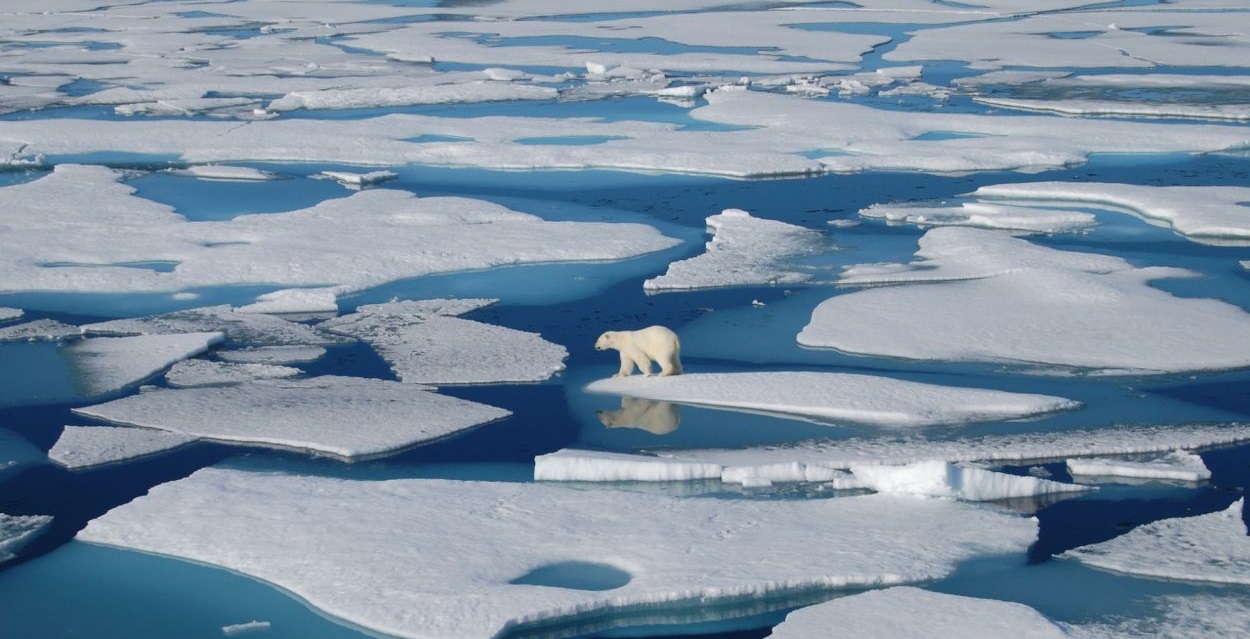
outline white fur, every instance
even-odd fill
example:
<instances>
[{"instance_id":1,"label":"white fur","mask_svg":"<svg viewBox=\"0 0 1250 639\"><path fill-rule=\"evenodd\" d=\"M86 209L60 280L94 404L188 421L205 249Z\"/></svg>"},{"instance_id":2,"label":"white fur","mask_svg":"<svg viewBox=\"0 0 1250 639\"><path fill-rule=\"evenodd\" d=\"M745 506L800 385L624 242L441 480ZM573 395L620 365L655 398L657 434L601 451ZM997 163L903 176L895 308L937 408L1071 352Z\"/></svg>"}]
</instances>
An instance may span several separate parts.
<instances>
[{"instance_id":1,"label":"white fur","mask_svg":"<svg viewBox=\"0 0 1250 639\"><path fill-rule=\"evenodd\" d=\"M680 343L676 334L668 328L658 325L632 331L609 331L602 334L596 342L595 348L600 351L612 348L620 351L621 367L616 377L631 376L635 366L646 376L651 375L651 362L655 361L659 365L661 376L679 375L682 371L680 360Z\"/></svg>"}]
</instances>

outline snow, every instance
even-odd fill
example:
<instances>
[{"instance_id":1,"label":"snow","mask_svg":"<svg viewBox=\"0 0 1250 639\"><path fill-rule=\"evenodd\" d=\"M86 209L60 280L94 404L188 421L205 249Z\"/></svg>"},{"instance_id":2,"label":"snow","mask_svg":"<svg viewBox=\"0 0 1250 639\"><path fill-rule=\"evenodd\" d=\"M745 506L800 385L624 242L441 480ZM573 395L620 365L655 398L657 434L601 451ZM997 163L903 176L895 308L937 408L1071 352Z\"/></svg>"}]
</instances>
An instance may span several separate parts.
<instances>
[{"instance_id":1,"label":"snow","mask_svg":"<svg viewBox=\"0 0 1250 639\"><path fill-rule=\"evenodd\" d=\"M319 175L336 181L349 188L358 189L377 184L397 178L398 174L391 171L376 171L365 173L361 173L341 171L322 171Z\"/></svg>"},{"instance_id":2,"label":"snow","mask_svg":"<svg viewBox=\"0 0 1250 639\"><path fill-rule=\"evenodd\" d=\"M609 482L681 482L707 480L718 480L726 484L755 485L770 485L774 483L821 482L835 489L846 490L864 488L865 484L847 471L796 462L730 467L710 462L686 461L678 458L571 449L562 450L535 457L534 480L539 481Z\"/></svg>"},{"instance_id":3,"label":"snow","mask_svg":"<svg viewBox=\"0 0 1250 639\"><path fill-rule=\"evenodd\" d=\"M30 516L19 516L0 513L0 563L6 562L16 557L18 551L43 532L52 520L51 516L38 515Z\"/></svg>"},{"instance_id":4,"label":"snow","mask_svg":"<svg viewBox=\"0 0 1250 639\"><path fill-rule=\"evenodd\" d=\"M110 464L127 462L135 459L165 452L193 442L196 438L157 430L125 427L81 426L66 426L60 437L49 451L48 456L54 462L71 470L80 470Z\"/></svg>"},{"instance_id":5,"label":"snow","mask_svg":"<svg viewBox=\"0 0 1250 639\"><path fill-rule=\"evenodd\" d=\"M175 363L166 374L166 380L170 386L178 388L221 385L230 385L263 379L280 379L293 377L303 374L301 370L293 367L256 363L219 362L202 359L192 359Z\"/></svg>"},{"instance_id":6,"label":"snow","mask_svg":"<svg viewBox=\"0 0 1250 639\"><path fill-rule=\"evenodd\" d=\"M342 294L409 277L531 263L620 260L668 248L678 244L647 225L623 223L551 222L484 201L454 197L418 198L405 191L374 188L293 212L239 216L227 221L190 223L166 206L135 196L132 188L119 182L123 174L101 167L58 165L50 174L30 182L0 188L0 211L4 211L5 233L0 236L0 290L12 292L174 292L209 286L262 285L279 289L315 286ZM169 272L132 266L156 261L178 265ZM109 122L91 120L92 126L108 128ZM159 128L165 121L145 123Z\"/></svg>"},{"instance_id":7,"label":"snow","mask_svg":"<svg viewBox=\"0 0 1250 639\"><path fill-rule=\"evenodd\" d=\"M13 320L21 317L25 313L20 309L11 308L5 307L0 307L0 322Z\"/></svg>"},{"instance_id":8,"label":"snow","mask_svg":"<svg viewBox=\"0 0 1250 639\"><path fill-rule=\"evenodd\" d=\"M867 487L881 493L973 501L992 501L1090 490L1085 486L1062 483L1036 477L1012 475L973 467L966 467L939 460L932 460L899 466L879 464L851 466L850 471Z\"/></svg>"},{"instance_id":9,"label":"snow","mask_svg":"<svg viewBox=\"0 0 1250 639\"><path fill-rule=\"evenodd\" d=\"M1145 459L1068 459L1066 463L1069 473L1074 476L1102 479L1130 478L1172 480L1192 482L1204 481L1211 478L1211 473L1199 455L1183 450L1176 450L1163 455Z\"/></svg>"},{"instance_id":10,"label":"snow","mask_svg":"<svg viewBox=\"0 0 1250 639\"><path fill-rule=\"evenodd\" d=\"M1230 186L1153 186L1095 182L1039 182L1033 183L991 185L979 188L972 195L987 199L1037 201L1089 206L1114 211L1128 210L1145 219L1169 224L1178 233L1195 241L1207 243L1233 239L1250 241L1250 188Z\"/></svg>"},{"instance_id":11,"label":"snow","mask_svg":"<svg viewBox=\"0 0 1250 639\"><path fill-rule=\"evenodd\" d=\"M237 181L266 181L276 179L275 174L249 167L211 164L207 165L194 165L181 169L170 170L169 173L181 176L212 180Z\"/></svg>"},{"instance_id":12,"label":"snow","mask_svg":"<svg viewBox=\"0 0 1250 639\"><path fill-rule=\"evenodd\" d=\"M612 394L729 409L795 416L811 420L855 423L894 428L908 428L933 425L1016 419L1076 408L1078 403L1058 397L987 390L949 387L868 375L810 372L746 372L742 373L691 373L670 377L633 377L598 380L585 387L591 393Z\"/></svg>"},{"instance_id":13,"label":"snow","mask_svg":"<svg viewBox=\"0 0 1250 639\"><path fill-rule=\"evenodd\" d=\"M280 290L258 296L256 302L234 309L240 313L287 314L338 312L337 295L333 289L321 288L300 288Z\"/></svg>"},{"instance_id":14,"label":"snow","mask_svg":"<svg viewBox=\"0 0 1250 639\"><path fill-rule=\"evenodd\" d=\"M1191 637L1204 637L1214 639L1236 639L1245 635L1245 628L1250 627L1250 605L1244 597L1233 594L1195 593L1196 594L1156 596L1147 598L1156 612L1152 615L1136 618L1114 618L1108 622L1073 624L1062 624L1074 639L1185 639Z\"/></svg>"},{"instance_id":15,"label":"snow","mask_svg":"<svg viewBox=\"0 0 1250 639\"><path fill-rule=\"evenodd\" d=\"M410 383L433 384L466 384L544 381L563 369L568 353L564 347L547 341L537 334L455 317L481 306L482 300L427 300L419 302L396 302L362 306L354 313L323 322L320 327L333 332L358 338L370 344L387 362L400 380Z\"/></svg>"},{"instance_id":16,"label":"snow","mask_svg":"<svg viewBox=\"0 0 1250 639\"><path fill-rule=\"evenodd\" d=\"M1193 517L1166 519L1145 524L1108 541L1081 547L1063 553L1060 557L1074 559L1095 567L1120 573L1164 579L1250 585L1250 541L1242 515L1244 501L1243 497L1223 511Z\"/></svg>"},{"instance_id":17,"label":"snow","mask_svg":"<svg viewBox=\"0 0 1250 639\"><path fill-rule=\"evenodd\" d=\"M883 495L800 501L682 499L617 491L583 491L548 485L429 480L358 481L212 468L161 486L91 522L79 535L80 540L173 556L226 568L282 587L324 613L375 632L396 636L451 639L492 636L578 619L606 619L611 612L644 607L659 610L841 589L901 584L940 578L968 559L1005 556L1022 561L1038 530L1036 520L953 502L901 499ZM604 591L509 583L539 568L576 561L606 565L629 576L628 584Z\"/></svg>"},{"instance_id":18,"label":"snow","mask_svg":"<svg viewBox=\"0 0 1250 639\"><path fill-rule=\"evenodd\" d=\"M927 206L875 204L858 212L862 217L925 226L967 226L990 229L1002 229L1043 233L1071 232L1088 228L1095 225L1095 216L1089 213L983 202L965 202L957 206Z\"/></svg>"},{"instance_id":19,"label":"snow","mask_svg":"<svg viewBox=\"0 0 1250 639\"><path fill-rule=\"evenodd\" d=\"M63 349L77 375L82 392L89 397L107 394L138 383L149 378L177 362L203 353L223 340L222 332L201 332L180 334L90 338L72 343Z\"/></svg>"},{"instance_id":20,"label":"snow","mask_svg":"<svg viewBox=\"0 0 1250 639\"><path fill-rule=\"evenodd\" d=\"M377 87L346 89L330 89L292 92L269 103L267 109L279 112L287 112L301 109L314 109L318 110L386 107L512 100L551 100L557 97L556 89L520 84L510 84L493 81L478 81L470 83L464 83L399 87Z\"/></svg>"},{"instance_id":21,"label":"snow","mask_svg":"<svg viewBox=\"0 0 1250 639\"><path fill-rule=\"evenodd\" d=\"M325 355L326 349L319 346L270 346L266 347L256 347L234 350L221 350L216 355L221 359L228 362L272 364L278 365L285 364L302 363L315 361Z\"/></svg>"},{"instance_id":22,"label":"snow","mask_svg":"<svg viewBox=\"0 0 1250 639\"><path fill-rule=\"evenodd\" d=\"M57 341L78 336L82 333L78 327L55 320L45 318L8 326L0 327L0 342L25 341Z\"/></svg>"},{"instance_id":23,"label":"snow","mask_svg":"<svg viewBox=\"0 0 1250 639\"><path fill-rule=\"evenodd\" d=\"M998 232L946 226L930 230L921 239L916 261L909 265L868 265L846 269L841 282L848 285L899 284L838 295L821 303L797 338L800 345L838 349L846 352L913 359L1002 362L1039 369L1082 370L1096 374L1143 374L1239 368L1250 365L1250 344L1238 338L1250 330L1250 316L1234 305L1213 299L1181 298L1149 286L1151 280L1194 275L1188 271L1160 267L1136 268L1121 258L1045 248Z\"/></svg>"},{"instance_id":24,"label":"snow","mask_svg":"<svg viewBox=\"0 0 1250 639\"><path fill-rule=\"evenodd\" d=\"M786 223L754 217L748 212L737 209L726 209L722 213L706 218L708 229L713 235L702 255L672 263L665 274L644 281L643 288L648 291L680 290L732 286L774 284L792 284L810 280L811 274L789 264L793 260L819 251L824 243L821 233Z\"/></svg>"},{"instance_id":25,"label":"snow","mask_svg":"<svg viewBox=\"0 0 1250 639\"><path fill-rule=\"evenodd\" d=\"M75 413L116 423L152 428L220 442L299 450L351 460L382 456L420 444L428 443L510 415L507 410L446 396L409 384L372 379L332 376L298 380L263 380L227 387L204 387L184 389L155 389L102 404L74 409Z\"/></svg>"},{"instance_id":26,"label":"snow","mask_svg":"<svg viewBox=\"0 0 1250 639\"><path fill-rule=\"evenodd\" d=\"M266 621L252 621L244 623L228 625L222 627L222 632L226 637L231 637L254 633L267 632L271 627L271 623Z\"/></svg>"},{"instance_id":27,"label":"snow","mask_svg":"<svg viewBox=\"0 0 1250 639\"><path fill-rule=\"evenodd\" d=\"M839 635L861 639L888 639L923 636L929 639L963 639L975 637L1017 637L1021 639L1065 639L1069 636L1064 630L1030 607L1016 603L938 593L907 586L900 586L843 597L794 611L769 635L775 639L807 639L829 635L830 629L836 628Z\"/></svg>"},{"instance_id":28,"label":"snow","mask_svg":"<svg viewBox=\"0 0 1250 639\"><path fill-rule=\"evenodd\" d=\"M298 346L335 344L341 340L308 326L271 315L242 312L227 305L191 309L146 317L120 319L83 325L81 329L85 334L104 335L149 335L172 334L201 331L220 331L233 343L261 346Z\"/></svg>"}]
</instances>

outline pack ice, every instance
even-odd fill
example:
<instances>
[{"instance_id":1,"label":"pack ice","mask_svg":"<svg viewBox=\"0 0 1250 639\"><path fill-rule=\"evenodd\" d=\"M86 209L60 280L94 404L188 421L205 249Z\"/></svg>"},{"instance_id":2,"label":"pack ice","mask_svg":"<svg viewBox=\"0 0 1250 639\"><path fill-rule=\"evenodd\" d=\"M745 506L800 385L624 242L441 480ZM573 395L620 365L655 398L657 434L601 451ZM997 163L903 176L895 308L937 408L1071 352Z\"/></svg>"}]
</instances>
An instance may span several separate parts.
<instances>
[{"instance_id":1,"label":"pack ice","mask_svg":"<svg viewBox=\"0 0 1250 639\"><path fill-rule=\"evenodd\" d=\"M58 440L48 452L48 457L54 462L71 470L79 470L137 459L174 449L195 441L194 437L154 429L119 427L106 427L66 426Z\"/></svg>"},{"instance_id":2,"label":"pack ice","mask_svg":"<svg viewBox=\"0 0 1250 639\"><path fill-rule=\"evenodd\" d=\"M144 335L128 337L106 337L90 338L72 343L63 349L78 377L79 385L84 395L93 396L106 394L147 379L177 362L202 353L224 340L220 332L202 332L161 335Z\"/></svg>"},{"instance_id":3,"label":"pack ice","mask_svg":"<svg viewBox=\"0 0 1250 639\"><path fill-rule=\"evenodd\" d=\"M1037 534L1035 520L954 502L904 500L882 495L806 501L730 501L676 498L615 491L583 491L543 485L406 479L370 482L211 468L163 486L91 522L78 537L85 541L168 555L227 568L282 587L323 612L373 631L401 637L453 639L484 638L578 619L608 623L611 612L678 608L938 579L969 558L996 557L1020 561ZM535 576L570 564L595 566L612 577L591 585Z\"/></svg>"}]
</instances>

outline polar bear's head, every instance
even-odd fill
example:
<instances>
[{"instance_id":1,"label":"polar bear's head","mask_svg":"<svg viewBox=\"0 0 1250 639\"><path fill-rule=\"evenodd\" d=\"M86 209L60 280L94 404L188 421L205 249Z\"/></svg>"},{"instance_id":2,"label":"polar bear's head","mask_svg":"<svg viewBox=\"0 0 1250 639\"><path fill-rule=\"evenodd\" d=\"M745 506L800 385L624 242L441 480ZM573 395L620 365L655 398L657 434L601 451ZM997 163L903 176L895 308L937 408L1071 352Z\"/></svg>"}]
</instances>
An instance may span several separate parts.
<instances>
[{"instance_id":1,"label":"polar bear's head","mask_svg":"<svg viewBox=\"0 0 1250 639\"><path fill-rule=\"evenodd\" d=\"M595 344L594 348L598 351L606 350L610 348L614 348L616 343L614 331L609 331L600 335Z\"/></svg>"}]
</instances>

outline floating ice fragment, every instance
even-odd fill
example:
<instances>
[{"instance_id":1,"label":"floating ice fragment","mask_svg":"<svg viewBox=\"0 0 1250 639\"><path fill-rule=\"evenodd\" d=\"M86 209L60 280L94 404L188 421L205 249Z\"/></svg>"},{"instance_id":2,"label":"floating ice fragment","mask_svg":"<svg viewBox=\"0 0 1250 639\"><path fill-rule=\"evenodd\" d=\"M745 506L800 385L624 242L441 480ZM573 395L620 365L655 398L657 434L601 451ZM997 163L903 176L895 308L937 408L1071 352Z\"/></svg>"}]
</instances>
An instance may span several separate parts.
<instances>
[{"instance_id":1,"label":"floating ice fragment","mask_svg":"<svg viewBox=\"0 0 1250 639\"><path fill-rule=\"evenodd\" d=\"M271 172L259 170L249 167L213 164L193 165L186 168L168 170L171 174L202 179L228 181L267 181L277 179L277 175Z\"/></svg>"},{"instance_id":2,"label":"floating ice fragment","mask_svg":"<svg viewBox=\"0 0 1250 639\"><path fill-rule=\"evenodd\" d=\"M1211 477L1211 473L1199 455L1183 450L1178 450L1150 459L1068 459L1066 463L1068 471L1079 481L1085 478L1089 481L1105 479L1126 478L1172 480L1192 482L1204 481Z\"/></svg>"},{"instance_id":3,"label":"floating ice fragment","mask_svg":"<svg viewBox=\"0 0 1250 639\"><path fill-rule=\"evenodd\" d=\"M141 428L97 426L90 427L78 426L65 426L61 436L47 454L51 460L71 470L80 470L109 464L125 462L171 450L195 441L194 437L157 430Z\"/></svg>"},{"instance_id":4,"label":"floating ice fragment","mask_svg":"<svg viewBox=\"0 0 1250 639\"><path fill-rule=\"evenodd\" d=\"M849 422L896 428L1014 419L1076 408L1079 403L1058 397L987 390L950 387L865 375L811 372L763 372L759 373L698 373L662 378L629 377L595 381L585 388L589 393L616 394L729 409L785 415L814 420Z\"/></svg>"},{"instance_id":5,"label":"floating ice fragment","mask_svg":"<svg viewBox=\"0 0 1250 639\"><path fill-rule=\"evenodd\" d=\"M220 331L232 342L250 345L325 345L338 343L342 340L311 327L271 315L242 312L227 305L222 305L178 311L147 317L112 320L82 326L82 331L87 334L104 335L139 335L172 334L200 331Z\"/></svg>"},{"instance_id":6,"label":"floating ice fragment","mask_svg":"<svg viewBox=\"0 0 1250 639\"><path fill-rule=\"evenodd\" d=\"M1074 559L1095 567L1122 573L1166 579L1221 583L1250 584L1250 541L1242 515L1245 498L1241 498L1223 511L1193 517L1166 519L1145 524L1108 541L1081 547L1063 553L1060 557Z\"/></svg>"},{"instance_id":7,"label":"floating ice fragment","mask_svg":"<svg viewBox=\"0 0 1250 639\"><path fill-rule=\"evenodd\" d=\"M737 466L723 466L718 463L685 460L669 456L664 457L569 449L561 450L536 457L534 479L539 481L612 482L678 482L708 480L719 480L727 484L792 483L825 483L838 490L865 488L866 484L845 470L798 462Z\"/></svg>"},{"instance_id":8,"label":"floating ice fragment","mask_svg":"<svg viewBox=\"0 0 1250 639\"><path fill-rule=\"evenodd\" d=\"M74 409L78 414L124 424L161 429L194 437L230 443L301 450L352 460L376 457L448 436L508 416L510 412L495 407L445 396L410 384L363 378L325 376L301 380L264 380L228 387L208 387L184 389L157 389L102 404Z\"/></svg>"},{"instance_id":9,"label":"floating ice fragment","mask_svg":"<svg viewBox=\"0 0 1250 639\"><path fill-rule=\"evenodd\" d=\"M1089 487L1076 484L1067 484L1030 476L1011 475L978 468L966 467L939 460L931 460L900 466L877 464L851 466L850 471L869 488L884 493L973 501L989 501L1087 491Z\"/></svg>"},{"instance_id":10,"label":"floating ice fragment","mask_svg":"<svg viewBox=\"0 0 1250 639\"><path fill-rule=\"evenodd\" d=\"M52 520L51 516L38 515L32 516L17 516L0 513L0 563L6 562L14 558L21 549L36 537L42 533Z\"/></svg>"},{"instance_id":11,"label":"floating ice fragment","mask_svg":"<svg viewBox=\"0 0 1250 639\"><path fill-rule=\"evenodd\" d=\"M144 335L128 337L102 337L85 339L66 346L64 351L78 375L82 392L88 396L103 395L145 380L177 362L206 352L210 347L223 341L223 334L219 332L201 332L161 335Z\"/></svg>"},{"instance_id":12,"label":"floating ice fragment","mask_svg":"<svg viewBox=\"0 0 1250 639\"><path fill-rule=\"evenodd\" d=\"M280 290L258 296L256 302L234 309L240 313L287 314L338 312L337 295L333 288L299 288Z\"/></svg>"},{"instance_id":13,"label":"floating ice fragment","mask_svg":"<svg viewBox=\"0 0 1250 639\"><path fill-rule=\"evenodd\" d=\"M318 175L336 181L349 188L358 189L396 179L399 175L391 171L381 170L365 173L360 173L340 171L323 171Z\"/></svg>"},{"instance_id":14,"label":"floating ice fragment","mask_svg":"<svg viewBox=\"0 0 1250 639\"><path fill-rule=\"evenodd\" d=\"M298 376L303 372L299 369L286 366L256 363L216 362L203 359L191 359L175 363L166 374L166 379L170 386L177 388L208 386L233 385L263 379L280 379Z\"/></svg>"},{"instance_id":15,"label":"floating ice fragment","mask_svg":"<svg viewBox=\"0 0 1250 639\"><path fill-rule=\"evenodd\" d=\"M267 621L252 621L244 623L222 626L222 633L228 637L232 637L269 631L271 627L271 623Z\"/></svg>"},{"instance_id":16,"label":"floating ice fragment","mask_svg":"<svg viewBox=\"0 0 1250 639\"><path fill-rule=\"evenodd\" d=\"M255 347L236 350L222 350L216 354L222 360L230 362L272 364L276 365L309 362L319 359L326 353L326 349L319 346L270 346L266 347Z\"/></svg>"},{"instance_id":17,"label":"floating ice fragment","mask_svg":"<svg viewBox=\"0 0 1250 639\"><path fill-rule=\"evenodd\" d=\"M729 286L800 283L811 278L811 273L788 264L797 258L812 254L822 249L824 237L819 232L777 221L753 217L748 212L736 209L726 209L722 213L705 218L713 237L706 245L705 254L672 263L665 274L645 281L642 286L648 291L682 290Z\"/></svg>"},{"instance_id":18,"label":"floating ice fragment","mask_svg":"<svg viewBox=\"0 0 1250 639\"><path fill-rule=\"evenodd\" d=\"M828 635L831 628L836 628L839 635L861 639L894 639L898 637L925 637L929 639L956 639L1000 637L1013 637L1021 639L1066 639L1068 635L1064 630L1030 607L1016 603L936 593L913 587L894 587L840 598L794 611L769 635L774 639L809 639Z\"/></svg>"},{"instance_id":19,"label":"floating ice fragment","mask_svg":"<svg viewBox=\"0 0 1250 639\"><path fill-rule=\"evenodd\" d=\"M639 620L621 620L612 613L647 608L663 615L686 607L782 598L840 589L900 584L940 578L966 560L988 557L1019 557L1036 538L1037 523L1032 519L950 501L901 499L882 495L799 501L685 499L617 491L586 491L539 484L401 479L375 482L211 468L161 486L91 522L78 537L84 541L123 547L217 565L279 586L325 613L382 634L411 638L478 639L569 621L603 622L595 630ZM537 570L572 562L604 564L629 574L629 583L603 591L510 583ZM508 552L481 552L507 546Z\"/></svg>"},{"instance_id":20,"label":"floating ice fragment","mask_svg":"<svg viewBox=\"0 0 1250 639\"><path fill-rule=\"evenodd\" d=\"M966 202L957 207L890 205L873 205L858 212L862 217L927 226L968 226L982 228L1015 230L1045 233L1068 232L1087 228L1096 224L1095 215L1082 212L981 202Z\"/></svg>"},{"instance_id":21,"label":"floating ice fragment","mask_svg":"<svg viewBox=\"0 0 1250 639\"><path fill-rule=\"evenodd\" d=\"M10 326L0 327L0 342L23 341L57 341L68 338L78 336L82 333L78 327L50 319L45 318Z\"/></svg>"},{"instance_id":22,"label":"floating ice fragment","mask_svg":"<svg viewBox=\"0 0 1250 639\"><path fill-rule=\"evenodd\" d=\"M0 307L0 322L13 320L21 317L25 313L20 309L4 307Z\"/></svg>"}]
</instances>

